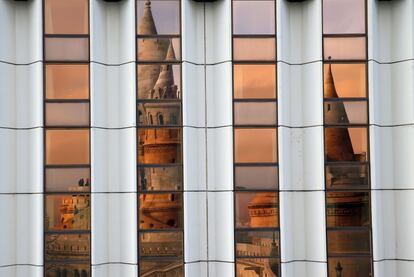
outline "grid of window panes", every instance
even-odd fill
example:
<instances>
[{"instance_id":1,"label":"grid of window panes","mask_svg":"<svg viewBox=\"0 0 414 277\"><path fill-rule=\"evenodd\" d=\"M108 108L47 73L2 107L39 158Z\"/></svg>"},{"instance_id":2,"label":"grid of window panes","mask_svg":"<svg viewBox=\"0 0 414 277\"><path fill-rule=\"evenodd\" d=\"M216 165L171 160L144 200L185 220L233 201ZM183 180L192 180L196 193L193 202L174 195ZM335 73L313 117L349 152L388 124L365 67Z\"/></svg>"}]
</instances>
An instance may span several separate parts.
<instances>
[{"instance_id":1,"label":"grid of window panes","mask_svg":"<svg viewBox=\"0 0 414 277\"><path fill-rule=\"evenodd\" d=\"M336 277L362 277L373 276L372 263L371 228L369 165L369 147L367 81L367 51L366 4L365 0L323 0L324 98L324 121L325 159L326 209L328 267L329 276Z\"/></svg>"},{"instance_id":2,"label":"grid of window panes","mask_svg":"<svg viewBox=\"0 0 414 277\"><path fill-rule=\"evenodd\" d=\"M181 60L181 24L180 16L181 2L176 0L137 0L137 128L138 172L138 198L139 205L138 222L139 276L184 276L183 257L183 187L182 144Z\"/></svg>"},{"instance_id":3,"label":"grid of window panes","mask_svg":"<svg viewBox=\"0 0 414 277\"><path fill-rule=\"evenodd\" d=\"M45 139L44 150L45 163L44 170L44 254L45 268L44 273L46 277L72 276L85 277L90 276L90 251L91 239L90 235L91 215L90 190L91 186L90 173L90 119L89 74L89 7L88 0L44 0L44 122L45 126L44 135Z\"/></svg>"},{"instance_id":4,"label":"grid of window panes","mask_svg":"<svg viewBox=\"0 0 414 277\"><path fill-rule=\"evenodd\" d=\"M264 276L271 276L280 277L279 199L278 188L277 115L276 66L276 2L272 0L255 1L239 0L233 0L233 114L234 136L234 179L236 276L253 276L260 272Z\"/></svg>"}]
</instances>

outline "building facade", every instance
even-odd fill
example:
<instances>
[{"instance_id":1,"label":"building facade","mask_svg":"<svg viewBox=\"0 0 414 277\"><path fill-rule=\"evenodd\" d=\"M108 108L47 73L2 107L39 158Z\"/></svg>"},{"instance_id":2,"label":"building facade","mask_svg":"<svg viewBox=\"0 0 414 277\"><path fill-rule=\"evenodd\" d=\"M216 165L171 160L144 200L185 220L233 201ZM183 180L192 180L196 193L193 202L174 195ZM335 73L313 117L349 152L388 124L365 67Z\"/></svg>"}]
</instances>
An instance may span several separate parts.
<instances>
[{"instance_id":1,"label":"building facade","mask_svg":"<svg viewBox=\"0 0 414 277\"><path fill-rule=\"evenodd\" d=\"M190 0L0 0L0 220L0 276L13 277L328 277L411 277L414 273L414 184L414 0L222 0L202 2Z\"/></svg>"}]
</instances>

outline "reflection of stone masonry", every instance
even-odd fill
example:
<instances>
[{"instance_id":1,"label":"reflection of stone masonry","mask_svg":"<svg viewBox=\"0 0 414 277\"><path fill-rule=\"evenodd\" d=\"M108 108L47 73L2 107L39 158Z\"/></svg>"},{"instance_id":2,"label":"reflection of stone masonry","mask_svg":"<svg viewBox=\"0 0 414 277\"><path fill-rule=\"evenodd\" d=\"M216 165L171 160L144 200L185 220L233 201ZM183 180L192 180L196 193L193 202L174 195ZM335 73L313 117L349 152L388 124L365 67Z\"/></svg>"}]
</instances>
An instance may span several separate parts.
<instances>
[{"instance_id":1,"label":"reflection of stone masonry","mask_svg":"<svg viewBox=\"0 0 414 277\"><path fill-rule=\"evenodd\" d=\"M89 235L79 234L67 235L69 234L51 234L46 237L45 250L46 259L65 262L70 261L89 261L89 250L90 246ZM90 226L90 202L89 195L75 194L63 198L59 208L60 214L60 221L56 222L55 226L52 226L54 230L89 230ZM46 277L89 277L89 266L86 264L64 264L60 265L49 262L46 271ZM69 188L69 190L75 192L83 190L85 186L89 186L89 180L84 181L83 179L78 182L78 187ZM49 229L50 219L46 216L45 222L47 230Z\"/></svg>"},{"instance_id":2,"label":"reflection of stone masonry","mask_svg":"<svg viewBox=\"0 0 414 277\"><path fill-rule=\"evenodd\" d=\"M171 64L144 64L139 66L138 73L138 92L140 99L161 100L154 102L147 102L138 108L138 120L141 125L175 125L180 124L180 101L175 101L181 98L179 89L174 80L173 68ZM139 129L139 161L146 164L171 164L181 162L181 132L177 129L159 128ZM164 193L162 194L140 194L140 229L161 229L178 227L182 225L181 194ZM142 233L140 247L142 257L177 257L177 252L182 252L181 239L170 233L166 236L158 233ZM169 61L176 61L172 40L165 38L145 38L138 41L139 57L146 60ZM162 190L161 184L168 180L176 183L169 187L180 188L180 179L176 171L163 168L147 170L141 168L141 187L149 191ZM167 263L156 263L146 262L141 264L141 276L150 277L173 276L182 276L182 265L180 260ZM139 23L139 33L147 35L158 35L151 10L151 1L146 1L143 15ZM168 103L163 100L173 100Z\"/></svg>"}]
</instances>

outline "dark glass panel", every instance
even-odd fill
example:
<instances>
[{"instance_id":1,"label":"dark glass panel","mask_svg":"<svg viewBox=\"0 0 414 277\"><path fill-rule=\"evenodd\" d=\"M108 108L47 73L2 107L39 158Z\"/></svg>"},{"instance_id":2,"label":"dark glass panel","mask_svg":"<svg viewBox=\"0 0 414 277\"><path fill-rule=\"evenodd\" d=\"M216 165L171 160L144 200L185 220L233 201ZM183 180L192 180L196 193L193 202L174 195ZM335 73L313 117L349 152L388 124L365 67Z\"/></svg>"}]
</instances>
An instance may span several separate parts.
<instances>
[{"instance_id":1,"label":"dark glass panel","mask_svg":"<svg viewBox=\"0 0 414 277\"><path fill-rule=\"evenodd\" d=\"M148 191L159 191L166 190L170 191L175 190L182 190L182 167L178 166L172 167L154 167L138 168L138 180L139 190Z\"/></svg>"},{"instance_id":2,"label":"dark glass panel","mask_svg":"<svg viewBox=\"0 0 414 277\"><path fill-rule=\"evenodd\" d=\"M160 126L165 125L174 126L181 125L181 102L148 102L146 103L139 103L137 107L138 111L138 125L143 126Z\"/></svg>"},{"instance_id":3,"label":"dark glass panel","mask_svg":"<svg viewBox=\"0 0 414 277\"><path fill-rule=\"evenodd\" d=\"M368 145L367 147L368 139L367 128L325 128L325 149L326 161L331 162L352 161L359 162L368 161Z\"/></svg>"},{"instance_id":4,"label":"dark glass panel","mask_svg":"<svg viewBox=\"0 0 414 277\"><path fill-rule=\"evenodd\" d=\"M180 259L170 259L172 260L164 259L160 260L158 259L150 260L152 259L146 260L140 259L139 266L140 277L154 276L177 277L183 277L184 275L183 261Z\"/></svg>"},{"instance_id":5,"label":"dark glass panel","mask_svg":"<svg viewBox=\"0 0 414 277\"><path fill-rule=\"evenodd\" d=\"M89 66L86 64L46 64L45 74L46 96L47 99L89 99Z\"/></svg>"},{"instance_id":6,"label":"dark glass panel","mask_svg":"<svg viewBox=\"0 0 414 277\"><path fill-rule=\"evenodd\" d=\"M368 168L368 164L360 164L330 164L326 166L326 172L325 176L326 180L326 185L327 189L365 189L369 187Z\"/></svg>"},{"instance_id":7,"label":"dark glass panel","mask_svg":"<svg viewBox=\"0 0 414 277\"><path fill-rule=\"evenodd\" d=\"M370 231L366 229L361 229L357 230L327 230L328 242L328 254L331 255L354 254L370 254L370 246L371 242Z\"/></svg>"},{"instance_id":8,"label":"dark glass panel","mask_svg":"<svg viewBox=\"0 0 414 277\"><path fill-rule=\"evenodd\" d=\"M330 227L357 226L370 226L370 213L369 192L326 192L327 211L327 226Z\"/></svg>"},{"instance_id":9,"label":"dark glass panel","mask_svg":"<svg viewBox=\"0 0 414 277\"><path fill-rule=\"evenodd\" d=\"M236 227L241 228L248 227L255 228L278 227L279 207L278 202L279 204L278 195L276 192L237 192L235 197L236 205Z\"/></svg>"},{"instance_id":10,"label":"dark glass panel","mask_svg":"<svg viewBox=\"0 0 414 277\"><path fill-rule=\"evenodd\" d=\"M48 61L88 61L89 57L89 47L88 38L82 38L52 37L46 37L45 40L45 59Z\"/></svg>"},{"instance_id":11,"label":"dark glass panel","mask_svg":"<svg viewBox=\"0 0 414 277\"><path fill-rule=\"evenodd\" d=\"M324 59L327 60L362 60L366 59L366 52L365 37L342 37L338 38L328 37L324 37Z\"/></svg>"},{"instance_id":12,"label":"dark glass panel","mask_svg":"<svg viewBox=\"0 0 414 277\"><path fill-rule=\"evenodd\" d=\"M280 277L280 259L260 258L240 258L236 260L236 276L242 277L259 276ZM259 272L259 274L256 273Z\"/></svg>"},{"instance_id":13,"label":"dark glass panel","mask_svg":"<svg viewBox=\"0 0 414 277\"><path fill-rule=\"evenodd\" d=\"M181 64L139 64L137 67L138 81L137 83L138 99L181 99Z\"/></svg>"},{"instance_id":14,"label":"dark glass panel","mask_svg":"<svg viewBox=\"0 0 414 277\"><path fill-rule=\"evenodd\" d=\"M140 229L160 229L179 228L183 227L182 193L148 193L146 194L140 194L139 199L139 211Z\"/></svg>"},{"instance_id":15,"label":"dark glass panel","mask_svg":"<svg viewBox=\"0 0 414 277\"><path fill-rule=\"evenodd\" d=\"M233 56L234 60L238 60L249 61L253 60L262 61L260 60L267 61L271 61L276 59L276 50L275 45L276 43L274 38L233 38Z\"/></svg>"},{"instance_id":16,"label":"dark glass panel","mask_svg":"<svg viewBox=\"0 0 414 277\"><path fill-rule=\"evenodd\" d=\"M368 124L368 108L367 101L324 101L324 110L325 124L336 125L364 124Z\"/></svg>"},{"instance_id":17,"label":"dark glass panel","mask_svg":"<svg viewBox=\"0 0 414 277\"><path fill-rule=\"evenodd\" d=\"M170 257L174 258L183 256L183 236L182 232L141 232L139 236L140 257Z\"/></svg>"},{"instance_id":18,"label":"dark glass panel","mask_svg":"<svg viewBox=\"0 0 414 277\"><path fill-rule=\"evenodd\" d=\"M45 34L88 34L88 27L89 23L88 18L88 0L45 0L44 4L45 10L44 14L45 24Z\"/></svg>"},{"instance_id":19,"label":"dark glass panel","mask_svg":"<svg viewBox=\"0 0 414 277\"><path fill-rule=\"evenodd\" d=\"M181 148L182 142L181 129L177 128L140 128L138 131L138 164L158 164L181 163Z\"/></svg>"},{"instance_id":20,"label":"dark glass panel","mask_svg":"<svg viewBox=\"0 0 414 277\"><path fill-rule=\"evenodd\" d=\"M89 130L85 129L67 129L63 130L61 129L55 130L48 129L46 132L46 165L63 165L72 164L76 165L83 164L90 164L89 153Z\"/></svg>"},{"instance_id":21,"label":"dark glass panel","mask_svg":"<svg viewBox=\"0 0 414 277\"><path fill-rule=\"evenodd\" d=\"M265 162L273 163L277 162L277 133L276 129L266 128L244 129L246 128L234 128L235 142L235 163L249 163L260 162L267 163Z\"/></svg>"},{"instance_id":22,"label":"dark glass panel","mask_svg":"<svg viewBox=\"0 0 414 277\"><path fill-rule=\"evenodd\" d=\"M78 194L72 193L74 194L46 195L45 208L45 230L53 231L72 230L90 230L90 196L86 194Z\"/></svg>"},{"instance_id":23,"label":"dark glass panel","mask_svg":"<svg viewBox=\"0 0 414 277\"><path fill-rule=\"evenodd\" d=\"M234 64L234 98L239 99L245 99L249 98L252 99L256 98L257 99L276 99L276 69L275 65L258 65L238 64Z\"/></svg>"},{"instance_id":24,"label":"dark glass panel","mask_svg":"<svg viewBox=\"0 0 414 277\"><path fill-rule=\"evenodd\" d=\"M254 257L273 257L271 258L279 257L280 250L279 231L237 231L235 235L236 235L236 257L247 257L245 256Z\"/></svg>"},{"instance_id":25,"label":"dark glass panel","mask_svg":"<svg viewBox=\"0 0 414 277\"><path fill-rule=\"evenodd\" d=\"M45 122L46 126L89 126L89 103L45 103Z\"/></svg>"},{"instance_id":26,"label":"dark glass panel","mask_svg":"<svg viewBox=\"0 0 414 277\"><path fill-rule=\"evenodd\" d=\"M373 276L372 273L372 269L371 265L372 262L370 257L336 257L334 258L328 258L329 268L329 277L338 277L337 271L341 273L340 277L369 277Z\"/></svg>"},{"instance_id":27,"label":"dark glass panel","mask_svg":"<svg viewBox=\"0 0 414 277\"><path fill-rule=\"evenodd\" d=\"M160 37L156 38L137 38L137 59L140 61L161 61L172 62L181 60L180 38L171 38Z\"/></svg>"},{"instance_id":28,"label":"dark glass panel","mask_svg":"<svg viewBox=\"0 0 414 277\"><path fill-rule=\"evenodd\" d=\"M274 166L235 166L235 189L267 189L276 190L278 187L278 168Z\"/></svg>"},{"instance_id":29,"label":"dark glass panel","mask_svg":"<svg viewBox=\"0 0 414 277\"><path fill-rule=\"evenodd\" d=\"M46 262L45 265L45 269L46 277L75 277L75 272L79 272L81 274L80 277L87 277L91 276L90 273L90 265L86 263L73 264L73 263L67 264L69 263L54 263Z\"/></svg>"},{"instance_id":30,"label":"dark glass panel","mask_svg":"<svg viewBox=\"0 0 414 277\"><path fill-rule=\"evenodd\" d=\"M275 1L233 1L233 34L237 35L240 34L252 34L256 35L261 34L275 34Z\"/></svg>"},{"instance_id":31,"label":"dark glass panel","mask_svg":"<svg viewBox=\"0 0 414 277\"><path fill-rule=\"evenodd\" d=\"M45 174L46 186L46 192L62 192L69 191L86 192L90 191L91 186L90 181L90 168L46 168Z\"/></svg>"},{"instance_id":32,"label":"dark glass panel","mask_svg":"<svg viewBox=\"0 0 414 277\"><path fill-rule=\"evenodd\" d=\"M277 107L275 102L234 102L234 125L277 125Z\"/></svg>"},{"instance_id":33,"label":"dark glass panel","mask_svg":"<svg viewBox=\"0 0 414 277\"><path fill-rule=\"evenodd\" d=\"M45 261L60 261L64 262L71 261L86 261L90 260L90 234L45 234Z\"/></svg>"},{"instance_id":34,"label":"dark glass panel","mask_svg":"<svg viewBox=\"0 0 414 277\"><path fill-rule=\"evenodd\" d=\"M340 34L365 33L365 0L323 0L323 24L324 34Z\"/></svg>"},{"instance_id":35,"label":"dark glass panel","mask_svg":"<svg viewBox=\"0 0 414 277\"><path fill-rule=\"evenodd\" d=\"M358 97L366 97L366 64L362 63L348 64L337 63L331 64L324 63L324 98L335 98Z\"/></svg>"},{"instance_id":36,"label":"dark glass panel","mask_svg":"<svg viewBox=\"0 0 414 277\"><path fill-rule=\"evenodd\" d=\"M180 34L180 1L165 1L137 1L137 14L138 18L137 23L137 31L139 35L153 35Z\"/></svg>"}]
</instances>

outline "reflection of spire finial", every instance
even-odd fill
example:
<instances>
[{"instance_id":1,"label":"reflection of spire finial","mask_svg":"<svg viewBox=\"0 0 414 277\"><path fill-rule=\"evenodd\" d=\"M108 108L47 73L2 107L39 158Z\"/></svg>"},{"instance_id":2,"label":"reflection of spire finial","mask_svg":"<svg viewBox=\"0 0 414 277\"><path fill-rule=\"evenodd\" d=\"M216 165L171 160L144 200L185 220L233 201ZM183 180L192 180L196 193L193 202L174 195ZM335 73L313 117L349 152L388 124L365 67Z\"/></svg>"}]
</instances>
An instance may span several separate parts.
<instances>
[{"instance_id":1,"label":"reflection of spire finial","mask_svg":"<svg viewBox=\"0 0 414 277\"><path fill-rule=\"evenodd\" d=\"M145 5L145 6L149 8L151 5L151 1L150 0L146 0Z\"/></svg>"}]
</instances>

